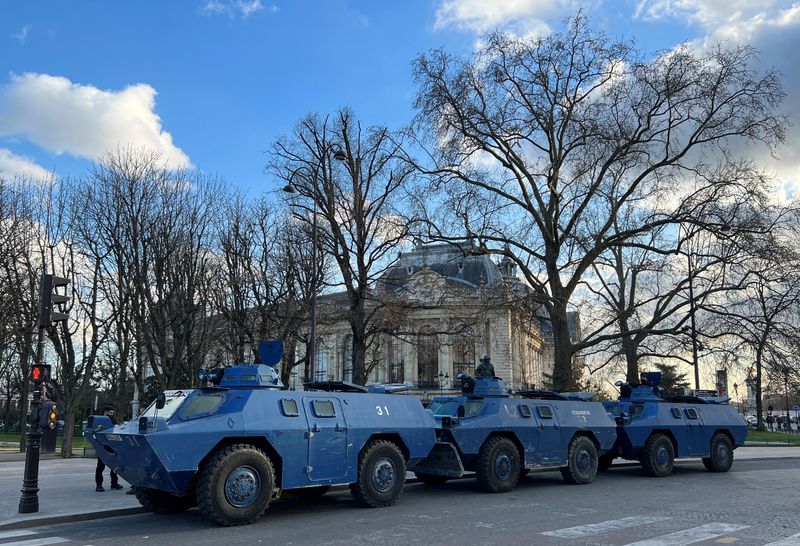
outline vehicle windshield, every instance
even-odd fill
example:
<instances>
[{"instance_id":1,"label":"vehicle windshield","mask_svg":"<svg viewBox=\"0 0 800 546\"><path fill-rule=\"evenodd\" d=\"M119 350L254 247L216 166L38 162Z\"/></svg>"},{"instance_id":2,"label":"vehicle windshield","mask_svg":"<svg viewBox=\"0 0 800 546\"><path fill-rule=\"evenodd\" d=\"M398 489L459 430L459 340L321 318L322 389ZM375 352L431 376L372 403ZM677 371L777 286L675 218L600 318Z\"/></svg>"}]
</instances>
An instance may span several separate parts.
<instances>
[{"instance_id":1,"label":"vehicle windshield","mask_svg":"<svg viewBox=\"0 0 800 546\"><path fill-rule=\"evenodd\" d=\"M456 401L439 401L433 400L428 407L434 416L457 416L458 402Z\"/></svg>"},{"instance_id":2,"label":"vehicle windshield","mask_svg":"<svg viewBox=\"0 0 800 546\"><path fill-rule=\"evenodd\" d=\"M428 407L428 408L435 417L449 416L454 417L458 415L459 400L433 400ZM480 400L471 400L464 403L465 409L465 413L464 417L468 418L480 415L483 404Z\"/></svg>"},{"instance_id":3,"label":"vehicle windshield","mask_svg":"<svg viewBox=\"0 0 800 546\"><path fill-rule=\"evenodd\" d=\"M165 420L171 418L186 398L186 396L192 392L191 390L180 390L178 391L167 391L164 393L166 398L164 407L160 409L156 409L156 403L154 400L141 415L140 417L147 417L152 418L156 416L163 417Z\"/></svg>"}]
</instances>

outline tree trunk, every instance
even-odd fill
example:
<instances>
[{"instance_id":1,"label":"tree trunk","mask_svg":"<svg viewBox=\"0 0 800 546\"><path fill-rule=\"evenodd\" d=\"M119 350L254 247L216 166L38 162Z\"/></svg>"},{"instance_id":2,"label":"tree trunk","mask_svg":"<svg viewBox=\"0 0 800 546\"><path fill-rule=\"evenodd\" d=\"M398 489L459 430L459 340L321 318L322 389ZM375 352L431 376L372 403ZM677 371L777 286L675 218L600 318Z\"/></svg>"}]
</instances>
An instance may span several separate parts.
<instances>
[{"instance_id":1,"label":"tree trunk","mask_svg":"<svg viewBox=\"0 0 800 546\"><path fill-rule=\"evenodd\" d=\"M566 305L555 305L550 308L549 312L553 329L554 361L552 385L553 390L558 391L568 391L574 388L575 384L573 373L572 364L573 348L569 330Z\"/></svg>"},{"instance_id":2,"label":"tree trunk","mask_svg":"<svg viewBox=\"0 0 800 546\"><path fill-rule=\"evenodd\" d=\"M75 421L75 408L65 408L63 432L63 439L61 449L61 458L67 458L72 455L73 433Z\"/></svg>"},{"instance_id":3,"label":"tree trunk","mask_svg":"<svg viewBox=\"0 0 800 546\"><path fill-rule=\"evenodd\" d=\"M763 417L762 396L762 352L761 348L757 348L756 353L756 360L755 364L756 368L755 387L754 392L756 400L756 408L757 430L761 431L765 430Z\"/></svg>"}]
</instances>

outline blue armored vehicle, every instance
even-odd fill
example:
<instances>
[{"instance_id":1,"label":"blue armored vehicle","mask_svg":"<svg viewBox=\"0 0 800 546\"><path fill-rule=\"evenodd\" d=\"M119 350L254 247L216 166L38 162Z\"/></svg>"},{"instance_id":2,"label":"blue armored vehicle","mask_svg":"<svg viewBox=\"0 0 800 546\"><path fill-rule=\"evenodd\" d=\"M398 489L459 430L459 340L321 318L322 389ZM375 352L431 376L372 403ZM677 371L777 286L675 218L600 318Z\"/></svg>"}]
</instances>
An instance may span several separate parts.
<instances>
[{"instance_id":1,"label":"blue armored vehicle","mask_svg":"<svg viewBox=\"0 0 800 546\"><path fill-rule=\"evenodd\" d=\"M600 471L610 467L615 457L639 461L646 474L655 477L663 477L671 474L676 457L701 457L706 469L712 472L727 472L732 466L734 449L743 445L747 432L746 422L728 402L728 398L705 398L664 394L659 387L661 374L657 372L642 373L640 385L618 383L620 394L618 401L603 402L609 414L617 421L617 441L612 450L600 457Z\"/></svg>"},{"instance_id":2,"label":"blue armored vehicle","mask_svg":"<svg viewBox=\"0 0 800 546\"><path fill-rule=\"evenodd\" d=\"M318 495L335 485L349 484L356 502L368 507L391 506L402 493L407 467L426 457L435 443L434 420L416 397L368 393L366 388L346 383L313 385L324 390L284 391L273 365L280 360L283 344L262 345L261 365L243 365L210 371L201 370L199 376L211 382L211 386L162 393L138 420L115 426L104 415L91 417L86 434L102 461L133 485L142 507L157 513L182 511L196 504L204 516L224 526L247 524L261 517L272 498L288 493Z\"/></svg>"},{"instance_id":3,"label":"blue armored vehicle","mask_svg":"<svg viewBox=\"0 0 800 546\"><path fill-rule=\"evenodd\" d=\"M437 442L430 455L412 469L423 483L439 484L474 470L478 485L485 491L498 493L513 490L520 476L537 469L560 469L565 480L574 484L590 483L597 473L598 453L603 454L613 446L616 438L616 426L600 403L579 400L580 395L565 395L544 391L525 391L512 396L500 378L462 378L462 395L433 398L428 408L437 422Z\"/></svg>"}]
</instances>

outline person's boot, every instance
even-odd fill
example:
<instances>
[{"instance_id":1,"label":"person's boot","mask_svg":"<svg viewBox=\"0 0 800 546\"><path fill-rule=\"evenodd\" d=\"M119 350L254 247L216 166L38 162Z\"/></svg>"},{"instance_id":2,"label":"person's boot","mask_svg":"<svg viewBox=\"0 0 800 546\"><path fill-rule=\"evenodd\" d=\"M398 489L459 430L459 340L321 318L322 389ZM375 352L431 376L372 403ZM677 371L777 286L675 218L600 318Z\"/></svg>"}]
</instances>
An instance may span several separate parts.
<instances>
[{"instance_id":1,"label":"person's boot","mask_svg":"<svg viewBox=\"0 0 800 546\"><path fill-rule=\"evenodd\" d=\"M96 492L104 492L105 490L103 486L99 484L96 487Z\"/></svg>"},{"instance_id":2,"label":"person's boot","mask_svg":"<svg viewBox=\"0 0 800 546\"><path fill-rule=\"evenodd\" d=\"M123 486L118 483L114 483L116 484L113 484L109 487L113 490L119 490L123 489Z\"/></svg>"}]
</instances>

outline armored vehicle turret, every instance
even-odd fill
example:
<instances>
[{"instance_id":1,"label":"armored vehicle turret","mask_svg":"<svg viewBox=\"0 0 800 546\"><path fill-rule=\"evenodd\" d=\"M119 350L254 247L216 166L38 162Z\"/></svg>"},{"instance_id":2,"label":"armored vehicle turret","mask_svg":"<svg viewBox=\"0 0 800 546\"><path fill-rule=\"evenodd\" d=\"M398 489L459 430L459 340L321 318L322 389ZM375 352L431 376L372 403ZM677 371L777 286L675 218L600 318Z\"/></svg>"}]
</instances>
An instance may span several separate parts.
<instances>
[{"instance_id":1,"label":"armored vehicle turret","mask_svg":"<svg viewBox=\"0 0 800 546\"><path fill-rule=\"evenodd\" d=\"M659 387L661 374L656 372L642 373L640 384L625 384L618 382L620 393L618 401L603 402L610 416L615 418L617 425L617 441L612 450L600 458L600 470L610 467L615 457L639 461L647 475L661 477L669 475L672 471L675 457L701 457L706 469L713 472L727 472L732 466L734 449L743 445L747 432L746 422L728 402L728 398L702 398L694 396L670 395L663 393Z\"/></svg>"},{"instance_id":2,"label":"armored vehicle turret","mask_svg":"<svg viewBox=\"0 0 800 546\"><path fill-rule=\"evenodd\" d=\"M437 422L437 442L430 455L414 468L417 477L426 484L441 483L473 471L481 488L489 492L505 492L514 488L520 476L537 469L560 469L565 480L576 485L592 482L597 471L598 454L603 454L613 446L616 438L616 426L600 403L586 401L592 394L561 394L545 391L525 391L512 396L500 378L462 377L462 395L456 396L434 397L428 407Z\"/></svg>"},{"instance_id":3,"label":"armored vehicle turret","mask_svg":"<svg viewBox=\"0 0 800 546\"><path fill-rule=\"evenodd\" d=\"M282 343L262 345L261 363L200 372L199 377L212 383L200 388L165 392L136 420L115 427L106 416L91 417L86 435L103 461L134 486L138 500L147 509L159 513L182 511L196 504L204 516L222 525L250 524L264 513L271 499L288 491L298 494L321 494L334 485L349 484L356 502L369 507L391 506L403 491L407 467L426 457L435 442L434 421L416 397L368 393L366 388L346 383L309 384L310 391L284 391L273 365L281 359Z\"/></svg>"}]
</instances>

